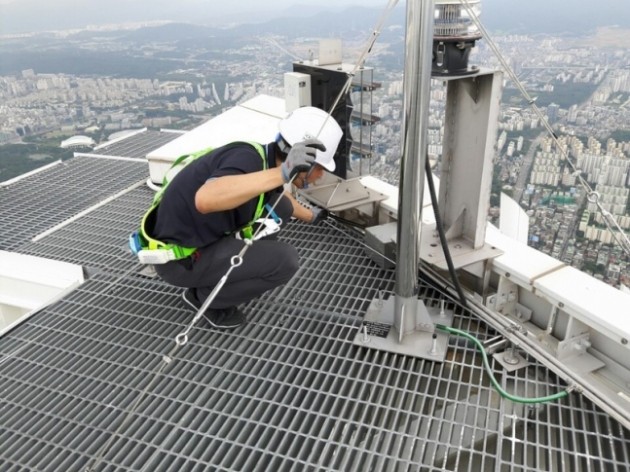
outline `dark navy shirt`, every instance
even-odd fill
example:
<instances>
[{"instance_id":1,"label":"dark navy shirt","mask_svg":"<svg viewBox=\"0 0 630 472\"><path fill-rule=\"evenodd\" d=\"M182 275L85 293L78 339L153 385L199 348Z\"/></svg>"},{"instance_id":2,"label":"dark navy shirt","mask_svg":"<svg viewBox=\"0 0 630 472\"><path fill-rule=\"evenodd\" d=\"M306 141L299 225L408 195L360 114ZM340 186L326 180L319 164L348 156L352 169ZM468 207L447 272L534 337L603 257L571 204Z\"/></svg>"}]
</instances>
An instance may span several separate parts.
<instances>
[{"instance_id":1,"label":"dark navy shirt","mask_svg":"<svg viewBox=\"0 0 630 472\"><path fill-rule=\"evenodd\" d=\"M263 159L254 147L246 143L233 143L216 149L210 153L197 159L181 170L169 184L158 207L154 228L148 231L155 239L188 247L202 247L212 244L221 238L242 228L252 221L257 206L258 196L234 209L204 214L197 211L195 204L195 193L207 180L228 175L240 175L263 170ZM275 156L275 142L267 145L268 156ZM266 202L272 193L281 192L284 188L280 187L265 195ZM275 159L268 158L268 168L275 167Z\"/></svg>"}]
</instances>

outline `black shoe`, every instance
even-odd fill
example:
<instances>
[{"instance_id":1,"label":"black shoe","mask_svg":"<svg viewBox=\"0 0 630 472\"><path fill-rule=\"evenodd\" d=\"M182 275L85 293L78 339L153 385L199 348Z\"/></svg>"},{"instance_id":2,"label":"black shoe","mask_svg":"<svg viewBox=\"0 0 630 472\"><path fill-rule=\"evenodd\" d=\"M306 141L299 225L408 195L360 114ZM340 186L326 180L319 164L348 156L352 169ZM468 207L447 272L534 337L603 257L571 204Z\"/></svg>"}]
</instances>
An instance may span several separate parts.
<instances>
[{"instance_id":1,"label":"black shoe","mask_svg":"<svg viewBox=\"0 0 630 472\"><path fill-rule=\"evenodd\" d=\"M218 309L207 309L204 313L204 317L212 327L224 329L236 328L246 322L246 315L236 307L228 307L230 308Z\"/></svg>"},{"instance_id":2,"label":"black shoe","mask_svg":"<svg viewBox=\"0 0 630 472\"><path fill-rule=\"evenodd\" d=\"M228 329L237 327L246 322L246 315L236 307L228 307L230 308L216 309L208 308L203 315L210 325L215 328L224 329ZM187 288L182 294L183 301L194 310L197 311L202 307L203 302L198 299L194 288Z\"/></svg>"}]
</instances>

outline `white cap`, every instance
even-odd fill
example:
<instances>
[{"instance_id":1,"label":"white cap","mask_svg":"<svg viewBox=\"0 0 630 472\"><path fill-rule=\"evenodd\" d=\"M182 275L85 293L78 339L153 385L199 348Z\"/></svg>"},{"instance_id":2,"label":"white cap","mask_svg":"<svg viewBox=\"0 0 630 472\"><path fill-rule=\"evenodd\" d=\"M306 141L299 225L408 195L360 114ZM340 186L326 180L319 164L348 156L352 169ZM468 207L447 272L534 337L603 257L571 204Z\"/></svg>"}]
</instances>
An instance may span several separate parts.
<instances>
[{"instance_id":1,"label":"white cap","mask_svg":"<svg viewBox=\"0 0 630 472\"><path fill-rule=\"evenodd\" d=\"M325 146L327 151L321 151L317 150L315 162L331 172L335 171L335 163L333 157L343 134L341 128L337 122L323 110L315 107L302 107L296 109L281 121L279 125L279 130L282 137L290 146L302 141L309 139L319 139Z\"/></svg>"}]
</instances>

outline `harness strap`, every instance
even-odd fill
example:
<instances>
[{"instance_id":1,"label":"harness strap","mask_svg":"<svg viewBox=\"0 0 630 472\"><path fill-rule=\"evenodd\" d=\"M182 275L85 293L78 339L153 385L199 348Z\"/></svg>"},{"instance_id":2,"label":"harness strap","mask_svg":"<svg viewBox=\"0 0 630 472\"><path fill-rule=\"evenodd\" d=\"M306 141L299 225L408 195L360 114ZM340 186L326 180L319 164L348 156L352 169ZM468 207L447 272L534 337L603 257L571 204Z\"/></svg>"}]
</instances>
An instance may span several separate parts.
<instances>
[{"instance_id":1,"label":"harness strap","mask_svg":"<svg viewBox=\"0 0 630 472\"><path fill-rule=\"evenodd\" d=\"M173 243L165 243L151 237L146 230L147 221L149 218L154 216L154 213L157 209L158 204L153 204L143 217L141 224L141 231L144 244L143 245L145 249L152 250L164 250L171 251L174 258L173 260L181 259L191 256L198 248L181 246Z\"/></svg>"},{"instance_id":2,"label":"harness strap","mask_svg":"<svg viewBox=\"0 0 630 472\"><path fill-rule=\"evenodd\" d=\"M265 193L259 195L256 208L252 219L249 223L236 232L240 232L245 239L252 239L253 235L253 224L262 216L265 207L264 202ZM262 159L263 163L263 170L267 170L268 166L267 162L266 153L263 147L258 143L248 142L248 144L252 145L257 151Z\"/></svg>"},{"instance_id":3,"label":"harness strap","mask_svg":"<svg viewBox=\"0 0 630 472\"><path fill-rule=\"evenodd\" d=\"M139 245L141 249L152 251L166 251L169 260L176 260L188 257L198 249L193 247L187 247L172 243L166 243L151 237L146 229L150 224L150 220L155 217L155 212L162 199L164 193L167 187L173 179L182 169L195 160L202 156L206 155L214 150L214 148L208 148L191 154L181 156L176 159L163 178L162 188L155 194L151 206L142 218L139 234ZM244 238L249 239L253 238L253 224L262 216L264 209L264 199L265 193L259 195L255 211L252 220L246 225L238 231L242 234ZM268 169L267 158L264 148L260 144L251 142L246 142L256 149L263 162L263 170Z\"/></svg>"}]
</instances>

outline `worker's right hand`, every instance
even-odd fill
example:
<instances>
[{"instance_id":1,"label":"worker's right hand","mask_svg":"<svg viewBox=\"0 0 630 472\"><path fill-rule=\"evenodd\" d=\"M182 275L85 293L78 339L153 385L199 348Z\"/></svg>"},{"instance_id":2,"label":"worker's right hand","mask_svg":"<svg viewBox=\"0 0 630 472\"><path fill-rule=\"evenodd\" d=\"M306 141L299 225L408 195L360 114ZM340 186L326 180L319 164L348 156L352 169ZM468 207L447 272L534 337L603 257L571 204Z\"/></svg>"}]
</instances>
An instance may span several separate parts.
<instances>
[{"instance_id":1,"label":"worker's right hand","mask_svg":"<svg viewBox=\"0 0 630 472\"><path fill-rule=\"evenodd\" d=\"M290 182L294 176L300 173L309 171L312 165L314 164L317 150L325 151L326 149L323 143L316 139L310 139L294 144L291 148L284 162L282 163L281 168L282 177L285 183Z\"/></svg>"},{"instance_id":2,"label":"worker's right hand","mask_svg":"<svg viewBox=\"0 0 630 472\"><path fill-rule=\"evenodd\" d=\"M311 224L316 225L322 221L326 220L328 217L328 212L326 209L315 206L314 205L311 209L313 216L310 222Z\"/></svg>"}]
</instances>

